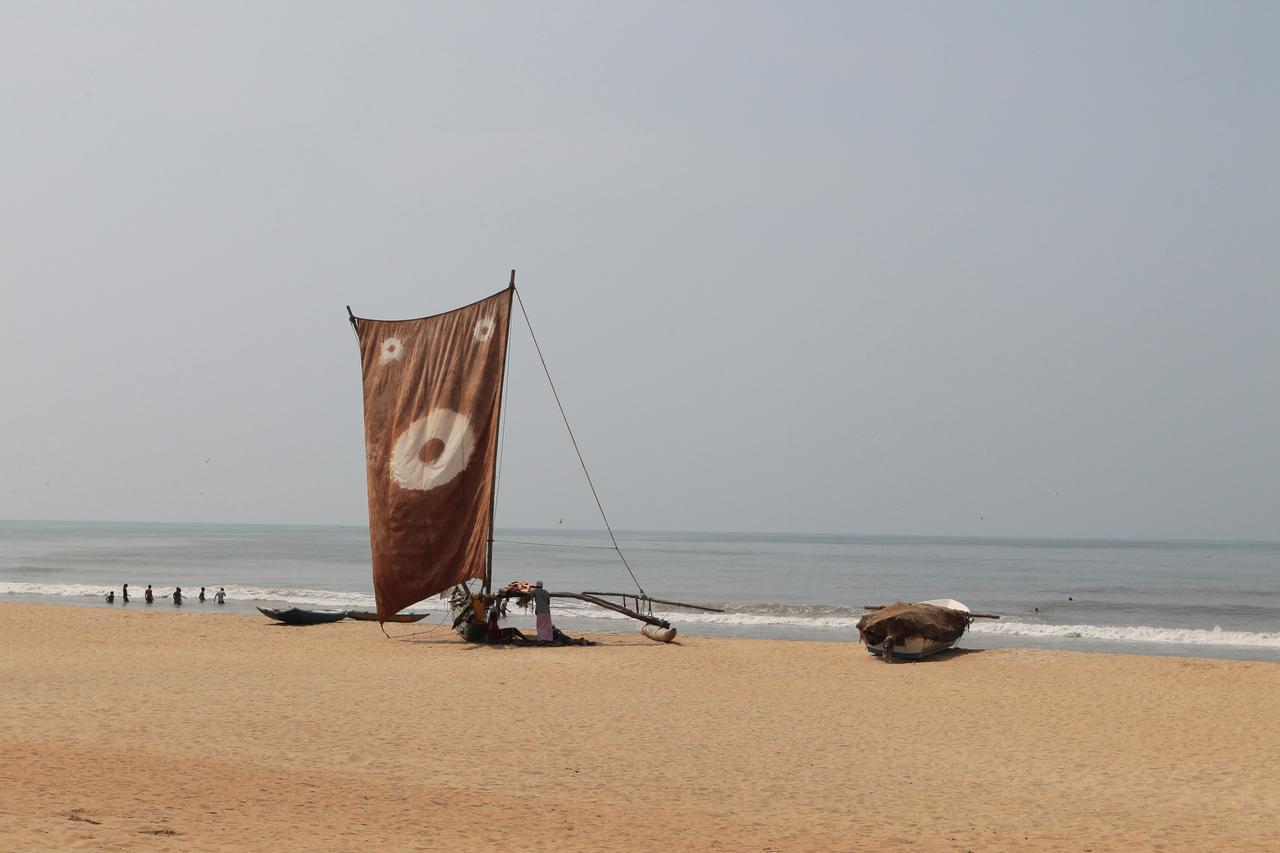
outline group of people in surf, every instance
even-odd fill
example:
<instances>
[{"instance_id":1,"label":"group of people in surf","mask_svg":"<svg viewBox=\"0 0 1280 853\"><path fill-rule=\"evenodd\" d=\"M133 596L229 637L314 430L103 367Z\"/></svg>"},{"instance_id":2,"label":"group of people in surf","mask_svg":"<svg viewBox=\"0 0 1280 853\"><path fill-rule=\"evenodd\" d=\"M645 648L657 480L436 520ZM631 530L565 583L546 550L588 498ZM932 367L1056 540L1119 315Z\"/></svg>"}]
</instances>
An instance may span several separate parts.
<instances>
[{"instance_id":1,"label":"group of people in surf","mask_svg":"<svg viewBox=\"0 0 1280 853\"><path fill-rule=\"evenodd\" d=\"M175 587L173 592L165 597L171 597L174 606L181 606L189 598L183 595L182 587ZM222 605L226 602L225 588L220 587L217 593L213 594L212 598L215 604ZM143 595L145 603L149 605L154 603L155 597L152 585L148 584ZM121 603L126 604L130 602L129 584L123 584L121 592ZM114 604L116 599L116 592L112 590L105 595L105 601L109 604ZM201 587L197 598L200 603L205 603L207 599L205 587Z\"/></svg>"}]
</instances>

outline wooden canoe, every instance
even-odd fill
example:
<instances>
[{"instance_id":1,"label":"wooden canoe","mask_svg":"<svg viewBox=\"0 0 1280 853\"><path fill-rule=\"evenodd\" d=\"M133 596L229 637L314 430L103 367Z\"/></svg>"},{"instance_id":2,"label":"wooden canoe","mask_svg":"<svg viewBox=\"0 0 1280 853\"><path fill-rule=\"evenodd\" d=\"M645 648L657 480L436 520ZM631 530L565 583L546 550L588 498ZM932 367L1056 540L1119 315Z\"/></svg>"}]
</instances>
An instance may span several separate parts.
<instances>
[{"instance_id":1,"label":"wooden canoe","mask_svg":"<svg viewBox=\"0 0 1280 853\"><path fill-rule=\"evenodd\" d=\"M282 608L278 609L258 607L259 611L270 618L289 625L312 625L336 622L344 619L348 616L345 611L325 611L309 610L298 608Z\"/></svg>"}]
</instances>

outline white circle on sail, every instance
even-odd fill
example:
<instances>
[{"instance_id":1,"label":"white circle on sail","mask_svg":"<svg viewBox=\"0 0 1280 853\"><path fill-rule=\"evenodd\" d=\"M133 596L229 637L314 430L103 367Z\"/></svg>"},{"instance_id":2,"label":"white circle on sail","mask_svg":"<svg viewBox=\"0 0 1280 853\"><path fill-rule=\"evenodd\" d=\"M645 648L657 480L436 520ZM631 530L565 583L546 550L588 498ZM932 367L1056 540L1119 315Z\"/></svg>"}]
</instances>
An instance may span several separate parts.
<instances>
[{"instance_id":1,"label":"white circle on sail","mask_svg":"<svg viewBox=\"0 0 1280 853\"><path fill-rule=\"evenodd\" d=\"M413 422L397 438L391 454L390 467L393 480L404 489L426 491L448 483L464 470L471 460L476 444L476 437L467 417L453 410L440 408Z\"/></svg>"},{"instance_id":2,"label":"white circle on sail","mask_svg":"<svg viewBox=\"0 0 1280 853\"><path fill-rule=\"evenodd\" d=\"M491 339L496 328L496 322L494 316L487 316L479 320L475 325L473 335L474 339L478 342L485 342Z\"/></svg>"},{"instance_id":3,"label":"white circle on sail","mask_svg":"<svg viewBox=\"0 0 1280 853\"><path fill-rule=\"evenodd\" d=\"M390 337L383 341L380 348L379 364L384 365L401 358L404 351L403 342L397 337Z\"/></svg>"}]
</instances>

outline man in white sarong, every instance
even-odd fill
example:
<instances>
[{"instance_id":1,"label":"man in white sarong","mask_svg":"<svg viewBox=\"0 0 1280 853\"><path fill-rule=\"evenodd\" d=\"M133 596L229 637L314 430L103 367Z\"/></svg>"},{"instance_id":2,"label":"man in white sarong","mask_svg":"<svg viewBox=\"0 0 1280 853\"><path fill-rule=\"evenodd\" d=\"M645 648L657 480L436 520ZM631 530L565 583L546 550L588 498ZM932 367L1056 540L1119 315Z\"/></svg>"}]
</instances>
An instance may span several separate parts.
<instances>
[{"instance_id":1,"label":"man in white sarong","mask_svg":"<svg viewBox=\"0 0 1280 853\"><path fill-rule=\"evenodd\" d=\"M539 642L549 643L553 641L554 631L550 611L550 595L544 588L542 580L538 580L533 591L534 606L538 638Z\"/></svg>"}]
</instances>

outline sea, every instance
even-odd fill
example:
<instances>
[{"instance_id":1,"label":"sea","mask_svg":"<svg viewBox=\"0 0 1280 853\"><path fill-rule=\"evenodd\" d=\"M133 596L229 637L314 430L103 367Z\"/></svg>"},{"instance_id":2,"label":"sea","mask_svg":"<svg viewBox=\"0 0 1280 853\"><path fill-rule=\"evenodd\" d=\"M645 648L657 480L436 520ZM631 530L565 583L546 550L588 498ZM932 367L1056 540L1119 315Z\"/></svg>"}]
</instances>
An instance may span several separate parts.
<instances>
[{"instance_id":1,"label":"sea","mask_svg":"<svg viewBox=\"0 0 1280 853\"><path fill-rule=\"evenodd\" d=\"M653 597L716 607L723 613L656 607L684 635L857 642L856 624L867 606L950 597L1000 619L976 619L959 645L963 648L1030 647L1079 651L1280 661L1280 543L1098 540L625 531L616 535L625 564L604 531L557 530L500 530L495 533L495 583L542 580L550 590L629 593L643 590ZM0 521L0 601L143 609L142 591L150 583L158 596L151 608L188 613L257 614L256 608L289 604L332 609L373 609L368 532L364 527ZM565 631L634 631L636 622L586 604L556 600L554 620ZM412 609L431 614L419 624L387 626L395 630L448 630L448 603L431 598ZM534 618L513 607L507 624L531 628ZM170 597L175 586L182 587L188 603L176 609ZM127 582L134 601L122 605L118 591ZM219 587L228 593L225 607L211 603ZM109 605L103 597L114 588L117 602ZM202 586L210 601L195 600Z\"/></svg>"}]
</instances>

